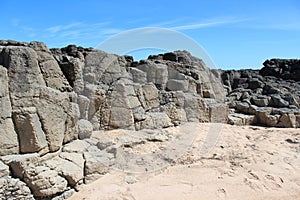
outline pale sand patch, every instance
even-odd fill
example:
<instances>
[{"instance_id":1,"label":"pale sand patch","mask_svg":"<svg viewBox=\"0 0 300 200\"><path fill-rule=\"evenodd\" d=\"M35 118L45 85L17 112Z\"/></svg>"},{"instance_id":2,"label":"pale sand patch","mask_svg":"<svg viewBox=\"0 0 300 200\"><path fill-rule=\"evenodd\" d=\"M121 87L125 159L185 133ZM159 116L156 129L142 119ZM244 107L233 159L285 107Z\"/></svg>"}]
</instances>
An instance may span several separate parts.
<instances>
[{"instance_id":1,"label":"pale sand patch","mask_svg":"<svg viewBox=\"0 0 300 200\"><path fill-rule=\"evenodd\" d=\"M72 200L82 199L91 200L97 199L101 200L118 199L152 200L179 199L234 199L257 200L269 199L274 200L300 199L300 143L292 143L285 140L290 139L296 142L300 140L300 129L291 129L269 128L248 126L242 127L227 125L223 125L222 129L215 146L206 154L201 153L201 150L211 124L198 124L190 123L179 127L170 128L174 136L196 131L195 137L191 139L192 143L189 147L183 150L173 166L167 166L151 172L143 173L126 173L117 170L113 170L102 178L84 187L70 198ZM157 149L147 143L145 144L140 144L132 150L134 151L149 152ZM115 137L119 133L115 130L112 135Z\"/></svg>"}]
</instances>

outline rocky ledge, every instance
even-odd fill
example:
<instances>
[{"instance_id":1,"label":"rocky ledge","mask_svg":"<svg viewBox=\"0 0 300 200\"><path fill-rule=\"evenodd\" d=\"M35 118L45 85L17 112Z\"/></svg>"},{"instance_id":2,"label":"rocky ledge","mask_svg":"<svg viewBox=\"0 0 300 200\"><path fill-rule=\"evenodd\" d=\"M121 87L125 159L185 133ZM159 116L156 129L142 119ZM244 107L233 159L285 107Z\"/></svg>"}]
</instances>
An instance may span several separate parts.
<instances>
[{"instance_id":1,"label":"rocky ledge","mask_svg":"<svg viewBox=\"0 0 300 200\"><path fill-rule=\"evenodd\" d=\"M150 57L146 60L135 62L131 56L120 56L89 48L76 47L72 45L59 49L48 49L45 44L38 42L27 43L12 41L0 41L0 174L0 194L5 199L47 199L52 198L61 199L68 196L82 184L95 179L108 172L109 166L114 165L117 156L117 152L125 146L152 141L157 142L172 139L162 128L176 126L185 122L218 122L223 123L227 121L228 107L224 102L225 94L218 71L213 72L199 59L194 57L185 51L178 51ZM122 129L129 132L129 137L120 137L115 142L101 136L103 130ZM162 160L171 160L169 157ZM93 138L92 134L98 135Z\"/></svg>"},{"instance_id":2,"label":"rocky ledge","mask_svg":"<svg viewBox=\"0 0 300 200\"><path fill-rule=\"evenodd\" d=\"M260 70L230 70L222 72L222 78L224 86L227 91L226 101L230 108L229 117L229 123L239 125L259 125L273 127L300 127L300 84L299 80L300 76L300 60L271 59L266 61L263 63L264 67Z\"/></svg>"}]
</instances>

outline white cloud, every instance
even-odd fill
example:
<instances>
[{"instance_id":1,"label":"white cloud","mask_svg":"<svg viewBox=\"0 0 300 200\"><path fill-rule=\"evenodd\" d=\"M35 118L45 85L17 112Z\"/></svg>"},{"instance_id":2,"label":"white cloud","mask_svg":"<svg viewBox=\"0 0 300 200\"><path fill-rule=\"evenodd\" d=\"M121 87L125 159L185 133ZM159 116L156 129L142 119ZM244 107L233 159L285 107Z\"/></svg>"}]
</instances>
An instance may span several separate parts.
<instances>
[{"instance_id":1,"label":"white cloud","mask_svg":"<svg viewBox=\"0 0 300 200\"><path fill-rule=\"evenodd\" d=\"M178 31L189 30L193 30L207 27L211 27L223 25L228 24L233 24L242 22L250 20L250 19L225 18L221 19L213 19L207 20L203 22L188 24L181 25L169 27L170 29Z\"/></svg>"},{"instance_id":2,"label":"white cloud","mask_svg":"<svg viewBox=\"0 0 300 200\"><path fill-rule=\"evenodd\" d=\"M73 23L65 25L59 25L50 27L45 30L49 32L53 34L54 34L58 32L67 30L77 27L81 27L79 26L83 24L80 22L75 22L77 23Z\"/></svg>"},{"instance_id":3,"label":"white cloud","mask_svg":"<svg viewBox=\"0 0 300 200\"><path fill-rule=\"evenodd\" d=\"M50 32L50 37L59 37L63 38L68 37L76 38L85 37L89 37L93 38L94 36L99 37L99 35L105 36L110 35L112 35L118 33L123 30L115 28L113 28L109 27L110 21L105 21L107 22L94 23L88 24L90 23L85 23L79 22L63 25L59 25L46 28L44 32L48 35Z\"/></svg>"}]
</instances>

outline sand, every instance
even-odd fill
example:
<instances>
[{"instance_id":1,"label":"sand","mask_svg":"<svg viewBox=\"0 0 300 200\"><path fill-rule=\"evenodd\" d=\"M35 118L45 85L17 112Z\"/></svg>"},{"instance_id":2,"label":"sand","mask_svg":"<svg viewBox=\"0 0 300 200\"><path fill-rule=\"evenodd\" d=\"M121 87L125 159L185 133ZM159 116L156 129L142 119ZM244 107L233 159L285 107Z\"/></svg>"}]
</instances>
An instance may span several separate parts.
<instances>
[{"instance_id":1,"label":"sand","mask_svg":"<svg viewBox=\"0 0 300 200\"><path fill-rule=\"evenodd\" d=\"M215 124L201 124L189 123L175 128L169 128L169 132L173 134L178 140L172 143L158 143L140 144L130 149L135 153L148 156L160 150L174 155L170 156L174 161L170 164L157 164L157 168L147 169L148 165L143 168L126 168L125 172L120 168L115 168L98 180L83 187L69 199L74 200L92 200L97 199L101 200L120 199L133 200L198 199L228 199L259 200L268 199L275 200L300 199L300 129L294 129L268 128L252 126L239 127L225 124L221 127ZM177 141L184 142L185 146Z\"/></svg>"}]
</instances>

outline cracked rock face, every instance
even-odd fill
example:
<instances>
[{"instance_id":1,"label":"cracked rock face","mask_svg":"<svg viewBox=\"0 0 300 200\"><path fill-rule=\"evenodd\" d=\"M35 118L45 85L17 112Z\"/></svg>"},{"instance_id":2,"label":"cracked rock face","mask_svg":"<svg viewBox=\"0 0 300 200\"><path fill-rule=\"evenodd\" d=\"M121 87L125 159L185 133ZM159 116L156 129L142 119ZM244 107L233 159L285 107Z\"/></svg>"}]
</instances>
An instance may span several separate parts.
<instances>
[{"instance_id":1,"label":"cracked rock face","mask_svg":"<svg viewBox=\"0 0 300 200\"><path fill-rule=\"evenodd\" d=\"M272 127L295 128L300 126L300 84L299 80L300 74L300 60L295 60L272 59L264 62L264 66L260 71L256 70L230 70L222 72L222 79L226 89L227 89L227 102L230 108L229 121L230 124L243 125L249 125L254 124Z\"/></svg>"},{"instance_id":2,"label":"cracked rock face","mask_svg":"<svg viewBox=\"0 0 300 200\"><path fill-rule=\"evenodd\" d=\"M217 121L226 121L226 114L216 119L209 114L210 107L222 111L227 109L225 104L215 104L223 101L225 94L219 79L207 68L201 60L184 51L180 51L158 56L150 56L148 60L133 63L133 58L110 54L94 49L87 49L70 45L66 48L49 50L44 44L39 42L21 43L10 41L0 41L0 68L1 72L0 79L1 83L0 87L1 131L0 154L5 155L15 153L26 153L39 152L43 154L56 151L61 148L62 144L78 138L78 130L80 138L88 137L92 130L111 129L122 128L136 130L147 128L160 128L177 125L186 121L198 121L202 122ZM84 127L80 122L78 128L78 120L87 120ZM192 105L192 102L199 102Z\"/></svg>"},{"instance_id":3,"label":"cracked rock face","mask_svg":"<svg viewBox=\"0 0 300 200\"><path fill-rule=\"evenodd\" d=\"M13 41L0 41L0 157L3 162L1 166L1 183L9 186L1 191L1 195L13 190L17 193L21 193L29 199L36 198L50 198L64 194L70 194L83 183L92 181L107 173L114 156L120 146L110 147L115 144L110 142L103 144L90 138L93 132L101 130L124 129L134 131L146 129L160 129L179 125L184 122L192 121L201 122L226 122L228 106L224 103L225 93L219 75L207 68L201 59L194 57L186 51L178 51L150 57L136 63L131 56L120 56L89 48L77 47L73 45L59 49L48 49L44 43L38 42L25 43ZM13 198L16 193L11 193L9 197ZM8 165L12 171L7 171Z\"/></svg>"}]
</instances>

